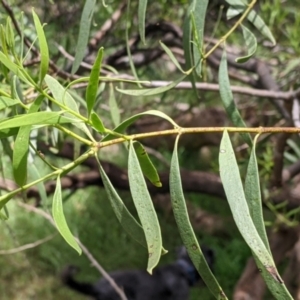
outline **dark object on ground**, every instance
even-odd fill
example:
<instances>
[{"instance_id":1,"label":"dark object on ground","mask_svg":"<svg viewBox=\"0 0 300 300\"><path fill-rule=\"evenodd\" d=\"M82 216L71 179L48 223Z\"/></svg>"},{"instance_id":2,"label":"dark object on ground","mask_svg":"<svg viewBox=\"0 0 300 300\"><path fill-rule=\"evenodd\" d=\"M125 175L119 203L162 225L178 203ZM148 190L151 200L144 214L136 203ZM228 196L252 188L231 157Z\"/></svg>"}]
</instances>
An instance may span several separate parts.
<instances>
[{"instance_id":1,"label":"dark object on ground","mask_svg":"<svg viewBox=\"0 0 300 300\"><path fill-rule=\"evenodd\" d=\"M124 290L128 300L188 300L189 292L189 288L199 282L200 277L193 265L184 247L179 247L177 254L177 259L175 262L155 269L152 275L143 270L116 271L109 274L115 281L118 286ZM120 300L119 296L110 284L103 278L95 283L85 283L79 282L74 279L74 275L78 272L78 268L74 266L67 266L62 273L62 281L73 290L92 297L96 300ZM206 247L202 247L202 250L210 267L212 267L214 260L214 254L212 250Z\"/></svg>"}]
</instances>

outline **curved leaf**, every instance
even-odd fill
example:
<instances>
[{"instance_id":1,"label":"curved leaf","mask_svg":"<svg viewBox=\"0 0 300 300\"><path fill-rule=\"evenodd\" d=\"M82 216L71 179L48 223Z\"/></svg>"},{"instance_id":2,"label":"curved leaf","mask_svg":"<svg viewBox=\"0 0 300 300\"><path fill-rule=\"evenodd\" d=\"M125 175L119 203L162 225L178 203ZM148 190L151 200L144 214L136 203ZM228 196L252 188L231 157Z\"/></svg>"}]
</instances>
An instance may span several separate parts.
<instances>
[{"instance_id":1,"label":"curved leaf","mask_svg":"<svg viewBox=\"0 0 300 300\"><path fill-rule=\"evenodd\" d=\"M147 248L144 231L142 227L132 215L128 210L124 203L111 183L107 175L103 169L98 159L97 159L101 176L103 183L105 189L109 200L116 216L121 225L131 238L135 240L144 247Z\"/></svg>"},{"instance_id":2,"label":"curved leaf","mask_svg":"<svg viewBox=\"0 0 300 300\"><path fill-rule=\"evenodd\" d=\"M168 121L177 128L178 127L180 127L175 123L176 122L169 117L169 116L162 112L155 110L148 110L150 111L143 112L135 115L122 122L119 126L116 127L113 131L118 133L122 133L133 123L140 118L145 115L152 115L163 118L164 119ZM103 138L102 141L102 142L111 140L116 137L113 134L109 134Z\"/></svg>"},{"instance_id":3,"label":"curved leaf","mask_svg":"<svg viewBox=\"0 0 300 300\"><path fill-rule=\"evenodd\" d=\"M114 126L118 126L120 123L120 111L115 97L114 88L112 83L109 84L110 89L109 102L109 108L111 115L111 116Z\"/></svg>"},{"instance_id":4,"label":"curved leaf","mask_svg":"<svg viewBox=\"0 0 300 300\"><path fill-rule=\"evenodd\" d=\"M129 151L128 166L128 173L130 189L134 203L138 213L140 221L144 230L147 244L148 253L149 257L148 258L147 270L151 275L154 268L158 264L162 251L163 253L161 230L153 204L152 200L149 193L140 165L133 146L133 142L130 141Z\"/></svg>"},{"instance_id":5,"label":"curved leaf","mask_svg":"<svg viewBox=\"0 0 300 300\"><path fill-rule=\"evenodd\" d=\"M193 20L194 28L193 33L194 37L193 50L194 59L194 63L196 66L196 71L199 76L201 76L201 63L203 48L204 27L205 23L205 18L208 4L208 0L195 0L194 2L195 4L193 13L191 15L194 21Z\"/></svg>"},{"instance_id":6,"label":"curved leaf","mask_svg":"<svg viewBox=\"0 0 300 300\"><path fill-rule=\"evenodd\" d=\"M6 56L1 50L0 52L0 62L8 69L16 75L17 75L19 79L26 83L30 86L34 86L31 81L30 83L29 77L30 77L25 70L20 67L16 64L12 62L9 58L9 56Z\"/></svg>"},{"instance_id":7,"label":"curved leaf","mask_svg":"<svg viewBox=\"0 0 300 300\"><path fill-rule=\"evenodd\" d=\"M183 75L183 76L176 80L170 83L165 86L155 88L145 89L126 90L122 89L116 88L118 92L129 95L134 96L151 96L166 92L167 91L173 88L179 84L180 82L184 80L187 75ZM191 71L192 70L188 71L185 71L189 74Z\"/></svg>"},{"instance_id":8,"label":"curved leaf","mask_svg":"<svg viewBox=\"0 0 300 300\"><path fill-rule=\"evenodd\" d=\"M72 72L73 75L78 69L84 57L89 36L91 23L93 16L96 0L86 0L82 13L80 23L79 33L76 48L75 56L71 72Z\"/></svg>"},{"instance_id":9,"label":"curved leaf","mask_svg":"<svg viewBox=\"0 0 300 300\"><path fill-rule=\"evenodd\" d=\"M57 178L55 191L53 196L52 213L54 221L58 230L67 243L73 248L81 255L82 251L71 232L67 224L63 211L62 199L61 186L60 176L57 177Z\"/></svg>"},{"instance_id":10,"label":"curved leaf","mask_svg":"<svg viewBox=\"0 0 300 300\"><path fill-rule=\"evenodd\" d=\"M101 47L98 52L93 66L91 71L89 80L88 85L86 91L86 97L85 95L87 106L88 115L89 117L94 106L96 99L99 82L99 78L100 74L102 61L103 55L103 47Z\"/></svg>"},{"instance_id":11,"label":"curved leaf","mask_svg":"<svg viewBox=\"0 0 300 300\"><path fill-rule=\"evenodd\" d=\"M67 118L68 117L61 116L62 111L60 112L38 112L30 114L23 114L8 118L0 122L0 130L12 128L20 127L28 125L52 125L68 123L72 123L77 122L73 119Z\"/></svg>"},{"instance_id":12,"label":"curved leaf","mask_svg":"<svg viewBox=\"0 0 300 300\"><path fill-rule=\"evenodd\" d=\"M170 193L174 215L180 234L182 240L195 267L201 276L203 280L209 289L216 299L227 299L225 294L221 287L212 273L207 263L199 245L196 237L190 222L183 193L181 178L178 159L177 148L179 136L177 136L172 157L170 171Z\"/></svg>"},{"instance_id":13,"label":"curved leaf","mask_svg":"<svg viewBox=\"0 0 300 300\"><path fill-rule=\"evenodd\" d=\"M255 35L248 29L244 26L242 25L244 40L245 40L248 51L248 53L246 56L240 57L236 59L236 62L241 63L243 63L247 61L253 56L256 51L257 47L257 41Z\"/></svg>"},{"instance_id":14,"label":"curved leaf","mask_svg":"<svg viewBox=\"0 0 300 300\"><path fill-rule=\"evenodd\" d=\"M146 44L145 39L145 20L147 5L147 0L139 0L138 9L138 21L140 37L143 44Z\"/></svg>"},{"instance_id":15,"label":"curved leaf","mask_svg":"<svg viewBox=\"0 0 300 300\"><path fill-rule=\"evenodd\" d=\"M36 30L38 37L39 42L41 59L40 66L40 71L39 80L41 85L42 83L42 82L44 78L48 71L49 65L49 52L48 47L47 40L45 36L43 28L37 15L32 8L32 13Z\"/></svg>"},{"instance_id":16,"label":"curved leaf","mask_svg":"<svg viewBox=\"0 0 300 300\"><path fill-rule=\"evenodd\" d=\"M245 194L252 220L260 237L271 255L270 247L268 241L263 218L262 205L260 186L259 178L259 174L256 157L255 150L257 139L259 135L257 135L254 140L253 146L247 170L245 182ZM257 256L253 253L254 258L256 262L258 269L262 270L262 275L270 291L276 299L293 299L289 293L284 284L279 284L275 281L273 279L272 275L265 269Z\"/></svg>"},{"instance_id":17,"label":"curved leaf","mask_svg":"<svg viewBox=\"0 0 300 300\"><path fill-rule=\"evenodd\" d=\"M274 284L281 285L283 282L270 255L269 251L260 237L253 223L245 196L236 159L227 130L225 130L221 141L219 157L220 170L220 174L227 199L235 222L240 232L248 245L255 254L263 266L263 267L272 277Z\"/></svg>"},{"instance_id":18,"label":"curved leaf","mask_svg":"<svg viewBox=\"0 0 300 300\"><path fill-rule=\"evenodd\" d=\"M8 98L10 97L0 96L0 110L5 109L5 108L10 107L15 105L20 104L20 100L16 99Z\"/></svg>"},{"instance_id":19,"label":"curved leaf","mask_svg":"<svg viewBox=\"0 0 300 300\"><path fill-rule=\"evenodd\" d=\"M183 73L186 74L186 71L184 71L176 58L172 52L163 42L159 41L160 44L163 49L167 54L176 67Z\"/></svg>"},{"instance_id":20,"label":"curved leaf","mask_svg":"<svg viewBox=\"0 0 300 300\"><path fill-rule=\"evenodd\" d=\"M52 94L56 101L67 106L69 109L79 114L79 110L77 102L74 99L56 79L49 75L45 75L45 81ZM81 123L74 123L74 127L75 126L82 131L93 141L93 137L90 132L85 123L79 122ZM65 112L66 116L74 119L75 121L75 118L71 113Z\"/></svg>"},{"instance_id":21,"label":"curved leaf","mask_svg":"<svg viewBox=\"0 0 300 300\"><path fill-rule=\"evenodd\" d=\"M26 183L27 177L27 161L29 149L29 142L30 136L31 126L22 126L19 130L16 138L14 143L13 160L13 172L16 183L20 186L22 186ZM43 100L45 96L40 95L34 102L29 109L28 114L34 113L38 111Z\"/></svg>"},{"instance_id":22,"label":"curved leaf","mask_svg":"<svg viewBox=\"0 0 300 300\"><path fill-rule=\"evenodd\" d=\"M91 115L91 121L93 126L99 133L103 133L105 132L105 128L102 121L99 117L95 112L92 112Z\"/></svg>"},{"instance_id":23,"label":"curved leaf","mask_svg":"<svg viewBox=\"0 0 300 300\"><path fill-rule=\"evenodd\" d=\"M136 152L137 157L139 161L142 171L146 178L148 178L151 183L155 186L157 187L161 187L162 185L157 171L149 157L145 149L141 143L137 141L136 140L133 144Z\"/></svg>"},{"instance_id":24,"label":"curved leaf","mask_svg":"<svg viewBox=\"0 0 300 300\"><path fill-rule=\"evenodd\" d=\"M233 124L237 127L246 127L246 126L237 108L233 98L233 93L232 95L231 89L228 72L226 50L224 49L219 68L219 75L218 73L219 80L219 84L220 94L225 110ZM252 140L250 134L246 133L248 134L241 134L244 140L248 145L252 145Z\"/></svg>"}]
</instances>

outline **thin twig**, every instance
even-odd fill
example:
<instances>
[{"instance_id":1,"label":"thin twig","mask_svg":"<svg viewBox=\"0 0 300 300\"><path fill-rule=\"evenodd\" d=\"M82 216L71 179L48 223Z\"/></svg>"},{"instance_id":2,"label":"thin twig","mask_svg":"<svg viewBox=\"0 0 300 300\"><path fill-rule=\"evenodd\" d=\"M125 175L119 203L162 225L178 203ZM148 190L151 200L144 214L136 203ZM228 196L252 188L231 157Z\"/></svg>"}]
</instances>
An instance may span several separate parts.
<instances>
[{"instance_id":1,"label":"thin twig","mask_svg":"<svg viewBox=\"0 0 300 300\"><path fill-rule=\"evenodd\" d=\"M111 285L121 298L121 300L127 300L127 298L125 295L123 290L118 286L114 280L104 269L97 261L82 242L80 240L78 237L74 237L80 246L84 254L85 254L92 264L109 283ZM30 205L20 202L17 204L28 211L33 212L43 217L49 221L54 227L56 227L55 223L51 215L46 212L31 205Z\"/></svg>"},{"instance_id":2,"label":"thin twig","mask_svg":"<svg viewBox=\"0 0 300 300\"><path fill-rule=\"evenodd\" d=\"M54 233L42 239L35 241L36 242L26 244L16 248L5 250L0 250L0 255L6 255L13 254L24 251L25 250L31 249L36 247L44 243L45 243L50 240L54 238L53 237L57 235L57 233Z\"/></svg>"}]
</instances>

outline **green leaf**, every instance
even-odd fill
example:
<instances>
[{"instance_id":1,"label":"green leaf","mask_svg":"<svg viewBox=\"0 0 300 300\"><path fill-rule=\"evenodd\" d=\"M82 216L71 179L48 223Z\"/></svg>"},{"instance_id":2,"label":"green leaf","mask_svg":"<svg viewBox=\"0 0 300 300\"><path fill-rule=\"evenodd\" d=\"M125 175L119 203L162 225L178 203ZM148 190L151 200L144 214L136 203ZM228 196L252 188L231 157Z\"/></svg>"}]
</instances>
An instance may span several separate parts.
<instances>
[{"instance_id":1,"label":"green leaf","mask_svg":"<svg viewBox=\"0 0 300 300\"><path fill-rule=\"evenodd\" d=\"M242 25L244 40L245 40L248 51L248 53L246 56L240 57L236 59L236 62L241 63L243 63L247 61L253 56L256 51L257 47L257 41L255 35L248 29L244 26Z\"/></svg>"},{"instance_id":2,"label":"green leaf","mask_svg":"<svg viewBox=\"0 0 300 300\"><path fill-rule=\"evenodd\" d=\"M221 141L219 157L220 171L220 175L228 202L235 222L241 234L248 245L257 257L263 266L264 271L268 272L272 277L274 284L280 285L284 284L277 270L269 251L260 237L252 220L245 196L237 162L235 156L227 130L225 130Z\"/></svg>"},{"instance_id":3,"label":"green leaf","mask_svg":"<svg viewBox=\"0 0 300 300\"><path fill-rule=\"evenodd\" d=\"M260 187L259 174L255 150L257 139L259 135L257 135L254 140L254 141L248 165L245 181L245 195L249 208L250 214L255 226L258 233L260 237L264 243L267 248L271 253L266 232L263 218L262 205L261 192Z\"/></svg>"},{"instance_id":4,"label":"green leaf","mask_svg":"<svg viewBox=\"0 0 300 300\"><path fill-rule=\"evenodd\" d=\"M33 86L33 84L28 80L29 76L25 70L21 69L21 67L20 67L11 61L8 56L6 56L1 50L0 53L0 62L8 69L16 75L24 82L28 84L29 86Z\"/></svg>"},{"instance_id":5,"label":"green leaf","mask_svg":"<svg viewBox=\"0 0 300 300\"><path fill-rule=\"evenodd\" d=\"M229 79L227 64L226 50L224 49L220 64L219 71L219 86L221 99L227 114L234 125L234 126L239 127L246 127L246 126L238 110L234 101ZM249 133L245 133L247 134L241 134L241 135L244 140L248 145L252 145L252 141L251 137Z\"/></svg>"},{"instance_id":6,"label":"green leaf","mask_svg":"<svg viewBox=\"0 0 300 300\"><path fill-rule=\"evenodd\" d=\"M89 116L94 106L96 99L99 82L99 79L102 61L103 55L103 47L101 47L98 52L97 56L91 71L89 80L88 85L86 91L86 99L88 115Z\"/></svg>"},{"instance_id":7,"label":"green leaf","mask_svg":"<svg viewBox=\"0 0 300 300\"><path fill-rule=\"evenodd\" d=\"M6 139L8 137L12 136L17 135L19 128L8 128L0 130L0 139Z\"/></svg>"},{"instance_id":8,"label":"green leaf","mask_svg":"<svg viewBox=\"0 0 300 300\"><path fill-rule=\"evenodd\" d=\"M52 125L69 123L73 123L75 121L72 119L70 119L61 115L62 112L36 112L38 113L27 114L23 114L8 118L0 122L0 130L13 128L20 127L28 125Z\"/></svg>"},{"instance_id":9,"label":"green leaf","mask_svg":"<svg viewBox=\"0 0 300 300\"><path fill-rule=\"evenodd\" d=\"M194 60L194 64L196 64L196 69L195 69L198 75L201 76L201 63L203 48L204 29L206 13L208 4L208 0L194 0L194 9L192 13L191 12L191 17L193 17L194 23L193 21L194 27L193 33L194 37L193 50Z\"/></svg>"},{"instance_id":10,"label":"green leaf","mask_svg":"<svg viewBox=\"0 0 300 300\"><path fill-rule=\"evenodd\" d=\"M195 267L201 276L203 280L209 289L216 299L227 299L226 295L217 281L210 269L201 250L189 219L188 213L182 187L180 170L179 166L177 150L178 144L179 136L177 136L171 161L170 172L170 193L174 215L180 234L182 240Z\"/></svg>"},{"instance_id":11,"label":"green leaf","mask_svg":"<svg viewBox=\"0 0 300 300\"><path fill-rule=\"evenodd\" d=\"M141 143L137 141L136 140L133 144L136 152L137 157L139 161L140 166L145 177L149 179L149 180L153 185L157 187L161 187L162 185L157 171L155 167L149 157L145 149Z\"/></svg>"},{"instance_id":12,"label":"green leaf","mask_svg":"<svg viewBox=\"0 0 300 300\"><path fill-rule=\"evenodd\" d=\"M165 44L160 41L161 42L159 42L164 51L165 51L171 60L174 64L181 72L185 74L190 73L185 71L181 68L181 67L178 61L172 52Z\"/></svg>"},{"instance_id":13,"label":"green leaf","mask_svg":"<svg viewBox=\"0 0 300 300\"><path fill-rule=\"evenodd\" d=\"M246 177L245 182L245 196L248 204L251 217L253 221L255 227L259 235L271 256L271 252L266 232L263 218L262 205L260 186L259 178L259 174L256 157L255 150L257 139L259 135L257 135L254 140L253 147L251 153L250 159L248 165ZM258 269L262 270L262 275L270 291L276 299L292 299L284 284L279 284L273 280L272 275L265 269L257 256L253 253L254 258L256 262Z\"/></svg>"},{"instance_id":14,"label":"green leaf","mask_svg":"<svg viewBox=\"0 0 300 300\"><path fill-rule=\"evenodd\" d=\"M145 20L147 5L147 0L139 0L138 9L138 22L140 37L143 44L146 44L145 37Z\"/></svg>"},{"instance_id":15,"label":"green leaf","mask_svg":"<svg viewBox=\"0 0 300 300\"><path fill-rule=\"evenodd\" d=\"M6 38L5 30L2 24L0 24L0 33L1 47L5 55L8 56L8 51L7 47Z\"/></svg>"},{"instance_id":16,"label":"green leaf","mask_svg":"<svg viewBox=\"0 0 300 300\"><path fill-rule=\"evenodd\" d=\"M4 109L8 107L14 106L15 105L20 104L20 101L17 99L13 99L8 97L2 96L0 96L0 110Z\"/></svg>"},{"instance_id":17,"label":"green leaf","mask_svg":"<svg viewBox=\"0 0 300 300\"><path fill-rule=\"evenodd\" d=\"M51 76L50 75L46 75L45 77L45 81L54 97L58 102L66 106L71 110L79 114L79 111L78 106L75 100L74 99L66 89L55 79ZM90 132L87 127L84 123L76 123L75 121L74 126L75 126L85 133L92 141L94 139L93 138ZM70 118L77 120L71 113L65 112L65 115Z\"/></svg>"},{"instance_id":18,"label":"green leaf","mask_svg":"<svg viewBox=\"0 0 300 300\"><path fill-rule=\"evenodd\" d=\"M133 61L130 46L131 48L131 44L129 36L129 31L131 27L132 22L131 21L131 1L129 0L127 2L126 17L125 40L126 38L126 49L129 62L131 71L136 81L138 81L138 77L135 66ZM139 87L141 87L140 83L137 83Z\"/></svg>"},{"instance_id":19,"label":"green leaf","mask_svg":"<svg viewBox=\"0 0 300 300\"><path fill-rule=\"evenodd\" d=\"M142 227L138 222L132 215L128 210L124 203L111 183L108 177L102 167L99 161L97 160L99 165L99 169L104 186L109 200L116 216L121 225L130 237L136 241L141 245L146 248L147 248L144 231Z\"/></svg>"},{"instance_id":20,"label":"green leaf","mask_svg":"<svg viewBox=\"0 0 300 300\"><path fill-rule=\"evenodd\" d=\"M140 118L145 115L153 115L164 119L170 122L174 127L178 128L179 126L168 116L162 112L155 110L148 110L150 111L143 112L135 115L122 122L119 126L116 127L113 131L118 133L122 133L133 123ZM108 134L107 136L102 139L102 142L112 140L115 136L112 134Z\"/></svg>"},{"instance_id":21,"label":"green leaf","mask_svg":"<svg viewBox=\"0 0 300 300\"><path fill-rule=\"evenodd\" d=\"M109 106L109 107L112 119L114 126L118 126L120 123L120 112L116 99L114 91L113 84L110 83L109 85L110 87Z\"/></svg>"},{"instance_id":22,"label":"green leaf","mask_svg":"<svg viewBox=\"0 0 300 300\"><path fill-rule=\"evenodd\" d=\"M143 89L127 90L116 88L118 92L129 95L134 96L151 96L166 92L167 91L177 86L180 82L184 80L187 75L185 75L170 83L165 86L161 87L147 89ZM192 71L190 69L189 73L188 74Z\"/></svg>"},{"instance_id":23,"label":"green leaf","mask_svg":"<svg viewBox=\"0 0 300 300\"><path fill-rule=\"evenodd\" d=\"M188 69L194 68L193 60L192 55L192 32L191 21L193 9L194 1L192 0L189 2L191 3L189 7L188 11L183 23L183 46L185 62L185 68ZM198 99L198 92L196 88L196 77L195 72L192 72L188 77L192 84L193 90Z\"/></svg>"},{"instance_id":24,"label":"green leaf","mask_svg":"<svg viewBox=\"0 0 300 300\"><path fill-rule=\"evenodd\" d=\"M55 192L54 192L52 208L52 213L54 221L58 230L67 243L73 248L81 255L82 251L71 232L68 226L64 215L62 201L61 185L60 176L57 177Z\"/></svg>"},{"instance_id":25,"label":"green leaf","mask_svg":"<svg viewBox=\"0 0 300 300\"><path fill-rule=\"evenodd\" d=\"M270 40L275 46L276 42L276 41L270 30L263 20L257 13L255 10L251 10L249 14L247 16L248 21L250 21L257 29L260 33ZM243 13L246 8L247 4L242 1L238 0L225 0L232 6L228 9L227 14L227 19L229 19L234 17L242 13Z\"/></svg>"},{"instance_id":26,"label":"green leaf","mask_svg":"<svg viewBox=\"0 0 300 300\"><path fill-rule=\"evenodd\" d=\"M93 126L99 133L103 133L105 132L105 128L102 121L99 117L95 112L92 112L91 115L91 121Z\"/></svg>"},{"instance_id":27,"label":"green leaf","mask_svg":"<svg viewBox=\"0 0 300 300\"><path fill-rule=\"evenodd\" d=\"M148 253L149 257L148 258L147 270L151 275L154 268L158 264L161 254L163 250L162 243L162 239L160 227L150 194L149 193L140 165L133 146L133 142L130 141L129 151L128 166L128 173L130 189L135 206L137 210L140 221L144 230L147 244Z\"/></svg>"},{"instance_id":28,"label":"green leaf","mask_svg":"<svg viewBox=\"0 0 300 300\"><path fill-rule=\"evenodd\" d=\"M16 183L20 186L25 185L27 180L27 161L29 149L29 145L31 126L23 126L20 127L16 138L14 143L13 160L13 172ZM43 95L40 95L34 102L28 110L28 114L36 113L39 109L44 97Z\"/></svg>"},{"instance_id":29,"label":"green leaf","mask_svg":"<svg viewBox=\"0 0 300 300\"><path fill-rule=\"evenodd\" d=\"M49 52L48 47L47 40L45 36L43 28L37 15L32 8L32 13L36 30L38 37L39 42L41 59L40 67L40 71L39 80L41 85L42 83L42 82L44 78L48 71L49 65Z\"/></svg>"},{"instance_id":30,"label":"green leaf","mask_svg":"<svg viewBox=\"0 0 300 300\"><path fill-rule=\"evenodd\" d=\"M7 45L10 49L13 54L15 50L15 40L14 33L10 17L7 17L6 24L6 31L5 29L6 41Z\"/></svg>"},{"instance_id":31,"label":"green leaf","mask_svg":"<svg viewBox=\"0 0 300 300\"><path fill-rule=\"evenodd\" d=\"M81 17L80 24L79 32L76 49L75 56L72 68L72 74L74 74L78 69L84 57L89 36L91 23L93 16L94 11L96 2L96 0L86 0Z\"/></svg>"}]
</instances>

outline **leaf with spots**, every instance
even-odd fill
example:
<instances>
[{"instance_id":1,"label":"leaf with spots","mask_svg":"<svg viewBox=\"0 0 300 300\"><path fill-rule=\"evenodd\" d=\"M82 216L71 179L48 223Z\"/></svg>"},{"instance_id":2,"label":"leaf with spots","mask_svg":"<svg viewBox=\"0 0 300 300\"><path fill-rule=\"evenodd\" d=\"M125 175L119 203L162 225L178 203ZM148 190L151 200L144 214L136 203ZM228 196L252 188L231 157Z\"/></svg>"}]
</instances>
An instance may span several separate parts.
<instances>
[{"instance_id":1,"label":"leaf with spots","mask_svg":"<svg viewBox=\"0 0 300 300\"><path fill-rule=\"evenodd\" d=\"M263 267L263 272L268 272L273 283L280 287L283 283L268 249L259 235L252 219L244 192L242 181L232 145L227 130L225 130L221 141L219 157L220 171L220 175L228 202L235 222L242 236ZM276 299L291 299L289 298L280 297Z\"/></svg>"},{"instance_id":2,"label":"leaf with spots","mask_svg":"<svg viewBox=\"0 0 300 300\"><path fill-rule=\"evenodd\" d=\"M154 268L158 264L161 255L164 250L162 246L162 240L161 231L157 216L144 178L140 164L133 146L133 142L130 141L129 149L128 168L128 172L130 189L133 200L138 213L138 215L145 233L149 257L148 259L147 270L151 275Z\"/></svg>"}]
</instances>

